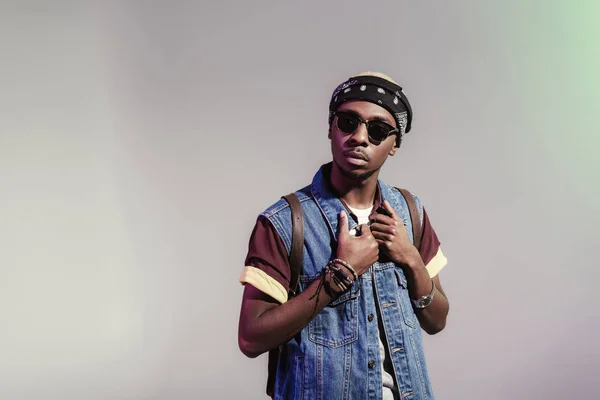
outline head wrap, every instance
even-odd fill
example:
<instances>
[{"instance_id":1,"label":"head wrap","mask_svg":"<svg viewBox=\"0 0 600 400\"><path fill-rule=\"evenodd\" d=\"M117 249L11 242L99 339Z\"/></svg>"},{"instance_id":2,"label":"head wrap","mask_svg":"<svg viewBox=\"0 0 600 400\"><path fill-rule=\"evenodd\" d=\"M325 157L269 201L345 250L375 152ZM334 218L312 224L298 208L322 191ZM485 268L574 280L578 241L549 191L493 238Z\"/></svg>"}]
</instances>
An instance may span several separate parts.
<instances>
[{"instance_id":1,"label":"head wrap","mask_svg":"<svg viewBox=\"0 0 600 400\"><path fill-rule=\"evenodd\" d=\"M406 133L410 132L412 119L412 110L407 98L402 91L402 87L386 79L375 76L364 75L352 77L338 86L333 92L329 106L329 125L333 122L334 114L340 105L348 101L358 100L359 101L367 101L379 105L387 110L394 117L397 127L400 131L399 140Z\"/></svg>"}]
</instances>

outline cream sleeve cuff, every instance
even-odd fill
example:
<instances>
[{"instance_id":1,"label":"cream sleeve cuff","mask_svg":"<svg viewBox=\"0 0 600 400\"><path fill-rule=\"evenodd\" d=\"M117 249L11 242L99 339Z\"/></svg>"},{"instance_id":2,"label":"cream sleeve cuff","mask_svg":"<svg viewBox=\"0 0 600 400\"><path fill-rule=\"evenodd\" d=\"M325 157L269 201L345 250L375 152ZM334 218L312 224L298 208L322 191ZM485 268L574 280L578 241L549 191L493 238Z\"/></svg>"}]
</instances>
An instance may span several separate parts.
<instances>
[{"instance_id":1,"label":"cream sleeve cuff","mask_svg":"<svg viewBox=\"0 0 600 400\"><path fill-rule=\"evenodd\" d=\"M264 293L270 296L282 304L288 300L288 296L287 292L281 283L280 283L263 271L253 266L245 266L242 271L239 281L242 285L248 283Z\"/></svg>"},{"instance_id":2,"label":"cream sleeve cuff","mask_svg":"<svg viewBox=\"0 0 600 400\"><path fill-rule=\"evenodd\" d=\"M436 254L429 262L426 266L426 268L431 278L435 277L447 264L447 259L442 252L441 248L438 248L438 252Z\"/></svg>"}]
</instances>

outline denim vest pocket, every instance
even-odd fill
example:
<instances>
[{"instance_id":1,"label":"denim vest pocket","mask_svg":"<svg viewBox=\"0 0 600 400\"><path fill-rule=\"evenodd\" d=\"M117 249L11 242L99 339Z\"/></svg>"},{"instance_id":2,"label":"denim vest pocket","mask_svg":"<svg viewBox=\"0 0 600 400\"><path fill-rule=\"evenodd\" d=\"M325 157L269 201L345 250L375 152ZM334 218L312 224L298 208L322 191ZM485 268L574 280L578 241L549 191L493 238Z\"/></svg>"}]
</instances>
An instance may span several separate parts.
<instances>
[{"instance_id":1,"label":"denim vest pocket","mask_svg":"<svg viewBox=\"0 0 600 400\"><path fill-rule=\"evenodd\" d=\"M412 328L417 328L419 324L413 309L412 302L409 295L407 282L406 278L402 272L398 270L398 266L394 270L396 277L399 290L398 293L399 302L401 306L403 317L406 325Z\"/></svg>"},{"instance_id":2,"label":"denim vest pocket","mask_svg":"<svg viewBox=\"0 0 600 400\"><path fill-rule=\"evenodd\" d=\"M317 344L333 348L340 347L358 340L358 333L359 329L358 320L358 299L360 291L358 287L353 287L338 297L317 314L310 322L308 326L308 334L309 340Z\"/></svg>"}]
</instances>

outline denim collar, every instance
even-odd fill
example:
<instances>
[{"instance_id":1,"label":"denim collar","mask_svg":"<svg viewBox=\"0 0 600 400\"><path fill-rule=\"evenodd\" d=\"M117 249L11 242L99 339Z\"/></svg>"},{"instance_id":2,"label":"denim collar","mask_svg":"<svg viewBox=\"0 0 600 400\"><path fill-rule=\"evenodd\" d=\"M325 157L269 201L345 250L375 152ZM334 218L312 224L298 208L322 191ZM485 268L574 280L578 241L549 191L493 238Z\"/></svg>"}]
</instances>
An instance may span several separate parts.
<instances>
[{"instance_id":1,"label":"denim collar","mask_svg":"<svg viewBox=\"0 0 600 400\"><path fill-rule=\"evenodd\" d=\"M311 193L323 215L335 240L337 241L338 231L339 214L343 210L349 211L335 193L332 192L327 171L331 171L332 161L322 166L315 175L311 185ZM378 195L374 202L383 206L383 201L387 200L392 206L403 220L407 222L407 215L405 209L401 205L398 199L398 196L394 194L395 190L379 179L377 183L378 191ZM357 222L353 218L349 218L349 229L351 230L357 226Z\"/></svg>"}]
</instances>

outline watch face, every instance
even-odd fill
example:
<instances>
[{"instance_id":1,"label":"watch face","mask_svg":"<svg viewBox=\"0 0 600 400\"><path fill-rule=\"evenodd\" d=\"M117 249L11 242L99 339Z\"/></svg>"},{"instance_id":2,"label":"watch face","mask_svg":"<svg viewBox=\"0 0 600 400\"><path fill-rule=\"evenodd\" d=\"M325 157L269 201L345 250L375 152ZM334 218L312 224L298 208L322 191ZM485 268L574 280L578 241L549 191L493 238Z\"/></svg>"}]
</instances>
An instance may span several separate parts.
<instances>
[{"instance_id":1,"label":"watch face","mask_svg":"<svg viewBox=\"0 0 600 400\"><path fill-rule=\"evenodd\" d=\"M432 301L432 298L430 297L419 298L415 303L415 306L418 308L424 308L428 306Z\"/></svg>"}]
</instances>

